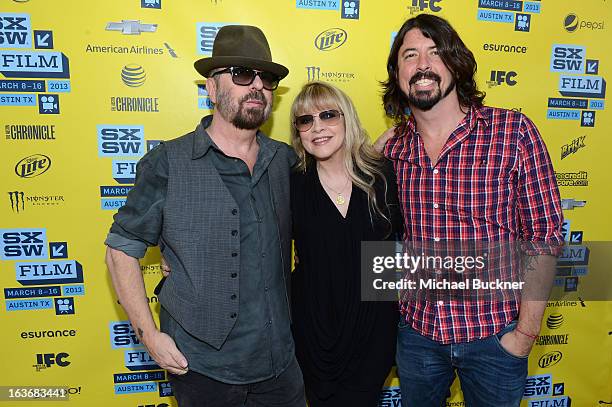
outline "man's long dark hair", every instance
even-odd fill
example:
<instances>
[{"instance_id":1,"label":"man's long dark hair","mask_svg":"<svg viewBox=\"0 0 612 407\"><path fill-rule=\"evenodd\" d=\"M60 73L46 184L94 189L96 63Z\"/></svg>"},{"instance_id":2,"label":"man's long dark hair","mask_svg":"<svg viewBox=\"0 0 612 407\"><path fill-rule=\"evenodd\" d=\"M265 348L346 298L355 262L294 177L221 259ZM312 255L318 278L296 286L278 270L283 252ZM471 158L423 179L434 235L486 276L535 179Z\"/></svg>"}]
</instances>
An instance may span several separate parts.
<instances>
[{"instance_id":1,"label":"man's long dark hair","mask_svg":"<svg viewBox=\"0 0 612 407\"><path fill-rule=\"evenodd\" d=\"M392 118L398 123L405 123L406 119L405 111L409 108L408 99L401 89L398 82L398 55L406 33L415 28L419 29L425 37L432 39L442 60L453 76L460 105L465 107L476 106L481 106L485 97L485 93L478 90L474 77L477 69L477 64L473 54L466 46L452 26L445 19L429 14L420 14L415 17L408 19L401 27L394 41L390 51L387 64L388 80L382 83L383 91L383 105L388 116Z\"/></svg>"}]
</instances>

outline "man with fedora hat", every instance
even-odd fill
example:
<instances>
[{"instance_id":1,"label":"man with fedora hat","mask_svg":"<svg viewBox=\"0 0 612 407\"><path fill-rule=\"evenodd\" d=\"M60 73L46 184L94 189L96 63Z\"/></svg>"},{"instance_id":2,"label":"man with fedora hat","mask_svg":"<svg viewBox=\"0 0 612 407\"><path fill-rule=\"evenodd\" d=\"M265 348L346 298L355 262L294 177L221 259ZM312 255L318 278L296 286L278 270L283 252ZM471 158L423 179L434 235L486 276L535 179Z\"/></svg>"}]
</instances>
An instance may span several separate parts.
<instances>
[{"instance_id":1,"label":"man with fedora hat","mask_svg":"<svg viewBox=\"0 0 612 407\"><path fill-rule=\"evenodd\" d=\"M105 243L108 247L106 259L116 293L132 324L135 333L159 366L169 371L173 390L180 406L305 406L302 374L296 361L290 327L289 290L291 222L289 208L289 174L296 157L287 145L268 138L258 129L268 118L272 109L273 91L288 73L287 68L272 61L269 45L262 31L257 27L233 25L220 28L214 43L212 57L197 60L195 69L207 78L206 87L215 107L213 114L203 119L192 133L160 144L138 162L136 180L124 206L117 212ZM159 290L160 312L160 331L156 326L149 308L138 259L144 256L147 246L158 245L172 271Z\"/></svg>"}]
</instances>

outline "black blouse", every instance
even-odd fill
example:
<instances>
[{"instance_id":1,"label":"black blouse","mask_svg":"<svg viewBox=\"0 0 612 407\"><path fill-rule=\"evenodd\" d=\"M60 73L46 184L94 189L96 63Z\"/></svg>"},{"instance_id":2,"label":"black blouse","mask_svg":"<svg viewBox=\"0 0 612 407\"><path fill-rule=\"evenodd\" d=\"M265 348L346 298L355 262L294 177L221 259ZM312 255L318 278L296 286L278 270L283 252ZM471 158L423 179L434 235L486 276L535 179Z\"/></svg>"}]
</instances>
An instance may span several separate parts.
<instances>
[{"instance_id":1,"label":"black blouse","mask_svg":"<svg viewBox=\"0 0 612 407\"><path fill-rule=\"evenodd\" d=\"M292 276L293 325L297 357L303 372L306 385L320 397L331 394L338 382L347 388L365 389L380 388L393 364L398 316L396 302L360 302L360 253L362 241L394 240L403 233L403 221L399 206L395 173L391 162L385 159L381 166L388 185L385 192L383 179L377 179L374 185L379 206L390 221L369 210L367 194L355 185L353 186L346 217L342 216L321 185L315 165L311 165L306 173L293 173L291 181L291 201L295 246L300 261Z\"/></svg>"}]
</instances>

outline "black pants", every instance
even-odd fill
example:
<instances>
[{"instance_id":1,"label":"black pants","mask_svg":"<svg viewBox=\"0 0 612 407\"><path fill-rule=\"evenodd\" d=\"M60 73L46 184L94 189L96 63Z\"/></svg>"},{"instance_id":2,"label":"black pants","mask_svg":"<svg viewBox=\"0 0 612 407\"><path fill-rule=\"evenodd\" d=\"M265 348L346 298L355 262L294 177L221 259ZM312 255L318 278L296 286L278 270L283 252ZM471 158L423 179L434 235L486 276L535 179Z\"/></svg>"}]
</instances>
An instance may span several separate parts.
<instances>
[{"instance_id":1,"label":"black pants","mask_svg":"<svg viewBox=\"0 0 612 407\"><path fill-rule=\"evenodd\" d=\"M257 383L241 385L235 385L223 383L196 372L190 371L184 375L169 375L174 395L180 407L253 407L257 406L266 407L306 407L302 374L295 357L286 370L279 376Z\"/></svg>"}]
</instances>

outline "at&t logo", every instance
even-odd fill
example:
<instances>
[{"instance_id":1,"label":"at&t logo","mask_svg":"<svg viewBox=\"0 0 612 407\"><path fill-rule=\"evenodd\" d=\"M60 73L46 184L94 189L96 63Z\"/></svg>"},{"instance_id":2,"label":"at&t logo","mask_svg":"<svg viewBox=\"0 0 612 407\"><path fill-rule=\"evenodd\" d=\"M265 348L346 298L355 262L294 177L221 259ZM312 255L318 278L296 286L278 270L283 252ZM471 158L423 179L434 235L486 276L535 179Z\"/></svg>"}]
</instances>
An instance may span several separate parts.
<instances>
[{"instance_id":1,"label":"at&t logo","mask_svg":"<svg viewBox=\"0 0 612 407\"><path fill-rule=\"evenodd\" d=\"M139 87L143 85L146 80L146 74L142 66L135 64L127 64L121 71L121 78L123 82L126 86L133 87Z\"/></svg>"},{"instance_id":2,"label":"at&t logo","mask_svg":"<svg viewBox=\"0 0 612 407\"><path fill-rule=\"evenodd\" d=\"M557 329L562 326L562 325L564 321L563 315L558 313L550 314L546 321L546 324L549 329Z\"/></svg>"},{"instance_id":3,"label":"at&t logo","mask_svg":"<svg viewBox=\"0 0 612 407\"><path fill-rule=\"evenodd\" d=\"M347 32L340 28L331 28L320 33L315 39L314 44L316 48L322 51L329 51L338 48L343 45L346 41L348 37Z\"/></svg>"}]
</instances>

